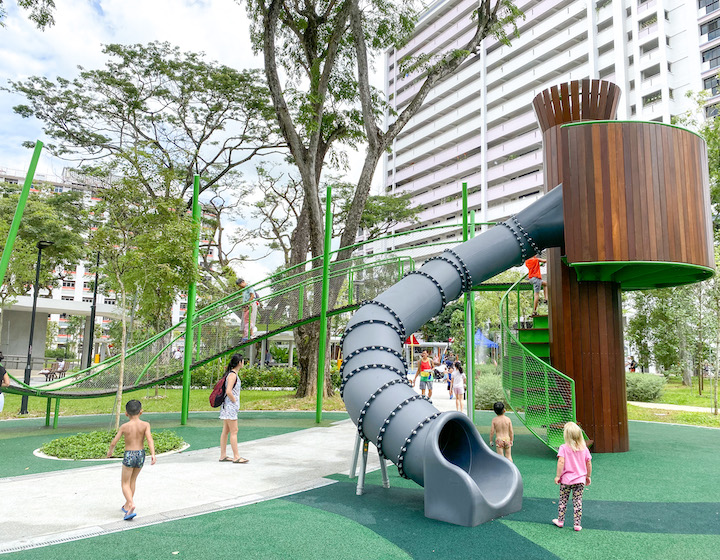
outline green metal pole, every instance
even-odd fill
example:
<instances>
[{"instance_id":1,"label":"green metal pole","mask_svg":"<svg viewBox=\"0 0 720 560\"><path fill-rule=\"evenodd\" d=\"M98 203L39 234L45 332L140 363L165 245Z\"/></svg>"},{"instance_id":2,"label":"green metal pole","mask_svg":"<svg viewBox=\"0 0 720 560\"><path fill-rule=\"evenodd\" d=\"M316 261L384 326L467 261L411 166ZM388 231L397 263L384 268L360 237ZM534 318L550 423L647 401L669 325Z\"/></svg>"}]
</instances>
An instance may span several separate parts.
<instances>
[{"instance_id":1,"label":"green metal pole","mask_svg":"<svg viewBox=\"0 0 720 560\"><path fill-rule=\"evenodd\" d=\"M51 403L52 399L48 397L47 402L46 410L45 427L49 427L50 423L51 407Z\"/></svg>"},{"instance_id":2,"label":"green metal pole","mask_svg":"<svg viewBox=\"0 0 720 560\"><path fill-rule=\"evenodd\" d=\"M24 210L32 183L43 145L41 141L37 140L30 164L10 228L3 252L0 258L0 286L3 284L16 237L22 218Z\"/></svg>"},{"instance_id":3,"label":"green metal pole","mask_svg":"<svg viewBox=\"0 0 720 560\"><path fill-rule=\"evenodd\" d=\"M354 274L352 270L349 272L348 281L348 305L352 304L353 300L354 278Z\"/></svg>"},{"instance_id":4,"label":"green metal pole","mask_svg":"<svg viewBox=\"0 0 720 560\"><path fill-rule=\"evenodd\" d=\"M60 398L56 398L55 406L55 410L53 422L53 429L57 429L59 417L60 403Z\"/></svg>"},{"instance_id":5,"label":"green metal pole","mask_svg":"<svg viewBox=\"0 0 720 560\"><path fill-rule=\"evenodd\" d=\"M299 288L298 312L298 320L302 320L303 318L303 312L305 295L304 284L301 284Z\"/></svg>"},{"instance_id":6,"label":"green metal pole","mask_svg":"<svg viewBox=\"0 0 720 560\"><path fill-rule=\"evenodd\" d=\"M320 335L317 380L317 390L316 423L320 423L322 418L322 408L325 373L326 341L327 335L327 315L329 295L329 268L331 248L332 218L332 189L328 184L326 194L325 235L324 244L323 267L322 296L321 302L320 325Z\"/></svg>"},{"instance_id":7,"label":"green metal pole","mask_svg":"<svg viewBox=\"0 0 720 560\"><path fill-rule=\"evenodd\" d=\"M192 362L193 334L192 324L194 319L196 302L196 281L190 283L188 290L186 314L184 361L183 368L183 380L181 414L181 425L186 425L188 420L191 374L190 367ZM193 197L192 214L194 227L197 229L194 241L193 252L193 265L197 268L199 256L200 224L199 185L200 177L196 174L194 177L193 188Z\"/></svg>"},{"instance_id":8,"label":"green metal pole","mask_svg":"<svg viewBox=\"0 0 720 560\"><path fill-rule=\"evenodd\" d=\"M467 377L468 385L467 405L469 418L474 421L474 398L475 364L475 346L474 342L475 322L475 309L474 305L475 293L471 291L468 295L470 304L469 325L469 337L470 343L469 348L468 373ZM472 211L470 218L471 226L469 230L469 237L472 239L475 235L475 211Z\"/></svg>"}]
</instances>

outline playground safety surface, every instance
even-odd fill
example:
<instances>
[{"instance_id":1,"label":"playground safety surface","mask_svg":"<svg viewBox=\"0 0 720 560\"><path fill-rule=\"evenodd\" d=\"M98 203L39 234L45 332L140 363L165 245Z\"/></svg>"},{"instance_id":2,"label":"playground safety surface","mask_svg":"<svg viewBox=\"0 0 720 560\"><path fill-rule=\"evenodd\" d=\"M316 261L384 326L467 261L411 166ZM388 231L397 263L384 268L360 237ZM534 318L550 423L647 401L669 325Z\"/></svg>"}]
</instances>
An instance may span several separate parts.
<instances>
[{"instance_id":1,"label":"playground safety surface","mask_svg":"<svg viewBox=\"0 0 720 560\"><path fill-rule=\"evenodd\" d=\"M55 558L92 559L214 558L223 555L251 558L454 558L459 556L481 558L641 559L716 558L720 549L720 486L714 482L720 445L720 429L639 422L630 422L630 453L593 455L593 485L585 489L583 532L555 528L549 521L557 514L557 487L553 482L556 461L553 453L517 424L513 457L523 476L525 488L522 511L474 528L459 527L424 518L422 488L400 477L390 464L390 489L382 489L379 470L368 473L364 496L355 496L356 480L347 476L356 429L343 413L324 413L321 426L314 424L314 413L246 412L240 416L240 453L251 460L246 466L218 462L219 422L212 413L191 414L189 426L179 427L177 415L147 414L155 430L171 427L192 445L187 452L162 457L155 466L147 466L139 478L136 499L138 516L134 522L122 522L118 462L88 463L44 460L31 455L42 443L63 434L108 428L109 416L61 418L61 430L48 430L39 419L0 422L0 508L3 520L0 549L6 558L41 559ZM476 412L475 421L481 433L487 438L492 412ZM434 399L441 409L452 409L447 396ZM377 455L371 452L370 469L377 469Z\"/></svg>"}]
</instances>

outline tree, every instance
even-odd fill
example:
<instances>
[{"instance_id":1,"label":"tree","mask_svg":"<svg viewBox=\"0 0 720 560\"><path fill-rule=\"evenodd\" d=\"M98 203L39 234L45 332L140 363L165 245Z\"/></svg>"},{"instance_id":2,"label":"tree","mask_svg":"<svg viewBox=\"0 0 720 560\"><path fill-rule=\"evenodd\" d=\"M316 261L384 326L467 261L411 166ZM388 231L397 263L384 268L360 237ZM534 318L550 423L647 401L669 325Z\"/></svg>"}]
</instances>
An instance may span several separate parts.
<instances>
[{"instance_id":1,"label":"tree","mask_svg":"<svg viewBox=\"0 0 720 560\"><path fill-rule=\"evenodd\" d=\"M384 49L401 44L411 33L417 14L418 3L409 0L395 3L384 0L340 0L291 3L281 0L247 0L255 48L263 52L265 73L280 130L287 143L303 187L303 200L299 219L293 234L291 264L305 261L308 249L313 257L319 257L323 252L324 224L320 193L323 172L334 164L342 163L341 147L367 143L365 160L350 202L337 260L348 259L368 199L372 177L380 157L419 109L432 89L453 73L475 51L486 36L494 35L507 44L505 25L513 26L520 12L509 0L482 0L475 14L476 27L464 47L434 58L425 56L403 62L406 71L415 75L420 87L414 97L386 128L380 122L385 107L381 94L369 85L369 70L373 57ZM301 377L297 395L305 396L316 392L319 325L313 324L298 329L296 335L301 361ZM341 286L337 282L331 286L330 301L334 303ZM324 393L333 391L329 381L323 389ZM281 79L281 72L288 78L285 84Z\"/></svg>"},{"instance_id":2,"label":"tree","mask_svg":"<svg viewBox=\"0 0 720 560\"><path fill-rule=\"evenodd\" d=\"M36 24L37 28L43 30L47 27L53 26L55 22L53 13L55 9L55 4L54 0L17 0L18 6L30 12L28 18ZM7 14L5 7L4 0L0 0L0 27L4 27Z\"/></svg>"},{"instance_id":3,"label":"tree","mask_svg":"<svg viewBox=\"0 0 720 560\"><path fill-rule=\"evenodd\" d=\"M74 161L82 173L131 178L152 198L183 199L189 206L194 174L201 175L200 192L208 191L217 220L206 249L216 251L217 260L203 259L209 279L222 284L229 271L229 248L223 246L220 219L224 209L219 203L228 203L230 212L244 192L238 168L254 158L276 153L285 146L274 122L274 114L262 73L258 70L236 70L204 59L203 54L185 53L167 43L154 42L147 45L106 45L102 51L109 57L104 68L95 70L80 69L79 76L72 79L59 77L54 80L35 76L23 81L11 81L9 90L24 96L28 102L14 107L15 112L25 117L35 117L43 123L44 131L54 140L46 146L54 155ZM220 194L232 190L231 197ZM231 283L226 279L222 289Z\"/></svg>"},{"instance_id":4,"label":"tree","mask_svg":"<svg viewBox=\"0 0 720 560\"><path fill-rule=\"evenodd\" d=\"M100 253L103 282L119 295L118 307L122 312L120 343L120 363L115 415L115 429L119 426L125 370L125 354L128 344L127 311L138 306L140 316L159 330L168 321L168 313L180 290L196 279L196 264L192 260L193 225L180 198L154 198L139 184L125 178L119 184L107 187L95 209L97 224L90 238L90 251ZM128 305L128 294L134 295L132 306Z\"/></svg>"},{"instance_id":5,"label":"tree","mask_svg":"<svg viewBox=\"0 0 720 560\"><path fill-rule=\"evenodd\" d=\"M0 310L17 301L15 297L30 294L34 286L38 250L36 246L38 241L47 240L54 242L52 246L43 250L40 271L39 294L45 291L49 294L53 286L65 278L67 269L72 271L85 254L86 248L82 235L87 229L87 213L82 204L80 194L72 192L66 193L55 193L47 184L36 184L28 197L0 295ZM0 182L0 238L6 238L17 206L22 186Z\"/></svg>"}]
</instances>

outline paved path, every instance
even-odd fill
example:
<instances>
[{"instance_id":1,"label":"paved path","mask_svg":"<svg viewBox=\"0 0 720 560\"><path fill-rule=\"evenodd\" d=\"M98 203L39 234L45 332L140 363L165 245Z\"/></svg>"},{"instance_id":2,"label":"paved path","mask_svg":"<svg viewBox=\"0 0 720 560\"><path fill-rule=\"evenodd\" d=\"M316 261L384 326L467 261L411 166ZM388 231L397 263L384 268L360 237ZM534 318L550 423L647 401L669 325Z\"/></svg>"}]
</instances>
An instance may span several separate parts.
<instances>
[{"instance_id":1,"label":"paved path","mask_svg":"<svg viewBox=\"0 0 720 560\"><path fill-rule=\"evenodd\" d=\"M714 413L714 408L679 405L664 403L632 402L628 400L628 404L645 408L680 411L700 412L707 413Z\"/></svg>"},{"instance_id":2,"label":"paved path","mask_svg":"<svg viewBox=\"0 0 720 560\"><path fill-rule=\"evenodd\" d=\"M0 532L0 553L127 529L263 501L333 483L327 476L338 473L348 473L357 430L348 418L329 427L318 427L243 443L239 446L241 455L250 459L248 464L219 463L219 447L162 456L153 467L148 460L138 479L136 495L137 518L129 522L123 521L120 507L124 501L120 488L120 462L26 476L0 478L0 508L3 512L3 528ZM433 403L442 411L455 409L454 401L449 399L447 390L439 390ZM378 455L370 448L368 471L379 469Z\"/></svg>"}]
</instances>

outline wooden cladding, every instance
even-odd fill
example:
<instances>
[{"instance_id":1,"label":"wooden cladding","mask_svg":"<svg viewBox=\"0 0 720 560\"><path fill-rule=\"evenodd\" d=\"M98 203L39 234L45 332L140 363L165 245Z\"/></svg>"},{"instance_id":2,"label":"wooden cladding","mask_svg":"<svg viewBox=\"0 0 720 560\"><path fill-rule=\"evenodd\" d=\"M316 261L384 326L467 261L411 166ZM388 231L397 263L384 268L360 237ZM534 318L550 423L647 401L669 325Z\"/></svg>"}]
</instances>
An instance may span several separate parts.
<instances>
[{"instance_id":1,"label":"wooden cladding","mask_svg":"<svg viewBox=\"0 0 720 560\"><path fill-rule=\"evenodd\" d=\"M546 143L546 156L550 169L549 178L563 183L566 255L569 263L609 261L655 261L685 263L714 268L707 154L704 140L689 131L656 123L620 122L605 122L566 126L560 129L554 146Z\"/></svg>"},{"instance_id":2,"label":"wooden cladding","mask_svg":"<svg viewBox=\"0 0 720 560\"><path fill-rule=\"evenodd\" d=\"M578 422L594 443L593 452L623 452L629 449L623 345L623 336L620 285L610 282L579 282L574 271L562 262L560 249L553 249L548 252L549 297L551 324L550 344L552 365L575 380L576 413Z\"/></svg>"},{"instance_id":3,"label":"wooden cladding","mask_svg":"<svg viewBox=\"0 0 720 560\"><path fill-rule=\"evenodd\" d=\"M610 120L615 118L617 108L621 92L619 87L612 83L606 81L585 79L580 81L574 81L549 88L536 96L533 101L533 106L542 131L544 132L552 127L573 122L592 120Z\"/></svg>"}]
</instances>

